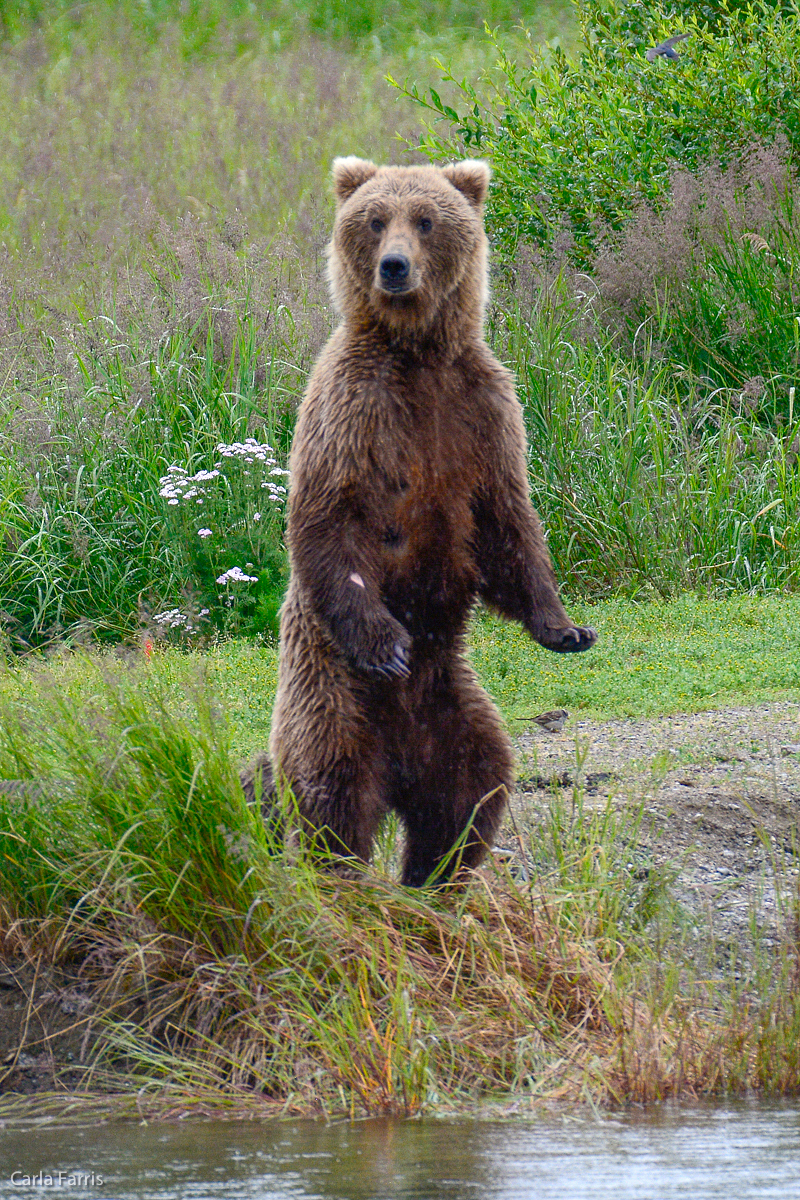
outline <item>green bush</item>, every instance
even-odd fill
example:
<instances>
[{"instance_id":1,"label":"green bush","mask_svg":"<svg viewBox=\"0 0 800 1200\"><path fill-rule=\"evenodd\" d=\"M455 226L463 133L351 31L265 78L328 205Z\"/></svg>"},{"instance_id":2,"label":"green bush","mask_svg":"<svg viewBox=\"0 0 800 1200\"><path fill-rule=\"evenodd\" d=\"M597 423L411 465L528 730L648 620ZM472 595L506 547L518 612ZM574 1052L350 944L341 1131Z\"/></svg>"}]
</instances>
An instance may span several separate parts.
<instances>
[{"instance_id":1,"label":"green bush","mask_svg":"<svg viewBox=\"0 0 800 1200\"><path fill-rule=\"evenodd\" d=\"M543 246L566 239L577 264L591 263L601 229L620 229L642 203L657 204L668 192L676 163L692 170L716 155L727 161L754 141L785 137L792 153L800 146L800 16L795 5L787 10L763 0L739 9L722 2L710 9L684 5L677 16L673 6L655 3L575 1L583 35L577 60L569 59L557 45L530 48L529 62L515 62L496 33L487 35L497 59L476 86L444 69L444 78L461 96L457 108L444 103L435 90L425 92L407 83L401 90L432 114L420 145L433 161L471 155L490 158L495 176L488 208L489 231L505 259L511 260L520 242ZM679 30L688 33L677 62L661 57L648 63L645 50Z\"/></svg>"}]
</instances>

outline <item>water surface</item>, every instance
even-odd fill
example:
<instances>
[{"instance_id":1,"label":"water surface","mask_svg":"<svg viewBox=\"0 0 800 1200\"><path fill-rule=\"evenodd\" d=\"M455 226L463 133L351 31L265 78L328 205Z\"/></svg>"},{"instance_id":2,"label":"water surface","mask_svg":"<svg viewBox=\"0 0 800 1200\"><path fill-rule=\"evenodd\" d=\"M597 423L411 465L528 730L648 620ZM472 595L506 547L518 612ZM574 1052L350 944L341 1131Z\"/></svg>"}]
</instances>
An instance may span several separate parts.
<instances>
[{"instance_id":1,"label":"water surface","mask_svg":"<svg viewBox=\"0 0 800 1200\"><path fill-rule=\"evenodd\" d=\"M800 1198L800 1105L756 1103L688 1108L663 1107L595 1119L586 1114L502 1122L459 1119L386 1120L333 1124L309 1121L257 1122L188 1121L174 1124L110 1124L97 1127L58 1129L46 1125L0 1129L0 1198L60 1196L76 1200L358 1200L671 1200L674 1196L702 1200L756 1200Z\"/></svg>"}]
</instances>

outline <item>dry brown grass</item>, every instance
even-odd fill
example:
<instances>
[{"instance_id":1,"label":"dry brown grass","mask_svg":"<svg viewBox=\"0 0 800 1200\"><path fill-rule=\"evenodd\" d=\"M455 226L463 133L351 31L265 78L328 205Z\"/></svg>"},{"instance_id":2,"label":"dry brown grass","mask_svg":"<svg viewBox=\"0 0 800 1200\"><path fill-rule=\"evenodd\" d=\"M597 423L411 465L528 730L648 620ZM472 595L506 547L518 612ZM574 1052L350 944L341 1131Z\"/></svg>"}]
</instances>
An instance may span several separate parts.
<instances>
[{"instance_id":1,"label":"dry brown grass","mask_svg":"<svg viewBox=\"0 0 800 1200\"><path fill-rule=\"evenodd\" d=\"M457 1109L487 1098L612 1105L757 1091L794 1094L798 1086L794 986L788 978L767 997L733 1005L719 990L695 981L669 994L632 982L619 967L629 956L621 945L613 962L597 954L596 946L568 935L559 915L559 897L526 894L507 878L479 873L467 893L428 898L376 878L331 879L296 865L291 882L309 925L290 934L291 911L281 937L265 939L256 912L240 954L213 955L195 939L166 932L134 912L99 904L93 920L5 925L6 961L30 964L48 987L43 961L64 960L88 1003L79 1019L85 1056L80 1085L45 1093L34 1109L65 1114L94 1111L101 1092L108 1112L130 1113L135 1090L137 1111L164 1116L180 1112L410 1114L426 1108ZM11 1115L20 1106L8 1095L1 1107ZM29 990L29 1007L36 1009L35 987Z\"/></svg>"}]
</instances>

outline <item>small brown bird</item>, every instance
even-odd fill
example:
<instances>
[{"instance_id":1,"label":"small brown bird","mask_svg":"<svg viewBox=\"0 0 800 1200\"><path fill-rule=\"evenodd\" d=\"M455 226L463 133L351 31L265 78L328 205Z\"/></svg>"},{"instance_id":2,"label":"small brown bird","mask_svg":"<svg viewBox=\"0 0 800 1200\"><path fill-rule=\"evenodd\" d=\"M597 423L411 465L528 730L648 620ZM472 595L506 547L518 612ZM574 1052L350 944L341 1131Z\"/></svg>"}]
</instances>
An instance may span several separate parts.
<instances>
[{"instance_id":1,"label":"small brown bird","mask_svg":"<svg viewBox=\"0 0 800 1200\"><path fill-rule=\"evenodd\" d=\"M553 733L558 733L562 731L570 714L564 709L559 709L546 712L534 717L533 722L541 727L545 731Z\"/></svg>"},{"instance_id":2,"label":"small brown bird","mask_svg":"<svg viewBox=\"0 0 800 1200\"><path fill-rule=\"evenodd\" d=\"M658 45L647 50L645 56L647 60L651 62L660 56L673 60L677 60L680 56L674 48L676 44L688 38L690 34L685 33L672 36Z\"/></svg>"}]
</instances>

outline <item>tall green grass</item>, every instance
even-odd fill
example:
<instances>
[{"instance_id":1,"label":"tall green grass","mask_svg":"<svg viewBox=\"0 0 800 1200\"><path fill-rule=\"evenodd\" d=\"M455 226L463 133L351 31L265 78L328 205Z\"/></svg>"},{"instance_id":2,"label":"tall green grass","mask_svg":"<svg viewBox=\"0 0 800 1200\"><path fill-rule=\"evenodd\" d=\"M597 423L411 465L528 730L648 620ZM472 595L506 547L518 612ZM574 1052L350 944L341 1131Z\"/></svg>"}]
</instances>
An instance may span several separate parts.
<instances>
[{"instance_id":1,"label":"tall green grass","mask_svg":"<svg viewBox=\"0 0 800 1200\"><path fill-rule=\"evenodd\" d=\"M4 547L0 562L0 591L6 632L17 645L35 645L81 629L95 637L126 637L162 609L210 610L209 627L236 628L247 608L251 630L273 628L283 583L282 519L276 517L243 459L224 459L218 445L244 442L249 436L272 447L277 464L285 463L293 420L293 403L307 371L308 351L299 345L295 326L278 311L269 341L265 339L246 297L226 296L228 346L219 346L220 308L211 284L197 314L172 308L157 341L151 328L142 333L133 322L125 329L102 314L72 328L67 345L53 345L49 375L43 363L34 376L8 388L0 406L0 534ZM189 519L184 502L179 519L161 492L169 467L212 470L221 458L226 468ZM220 571L257 565L260 582L230 608L231 592L215 584ZM211 523L213 535L203 541L197 534Z\"/></svg>"},{"instance_id":2,"label":"tall green grass","mask_svg":"<svg viewBox=\"0 0 800 1200\"><path fill-rule=\"evenodd\" d=\"M741 391L731 388L701 389L691 371L681 370L659 351L657 330L641 327L634 359L611 338L585 331L593 322L592 305L577 298L563 277L543 288L529 309L512 303L497 313L496 341L515 372L527 423L532 496L545 522L558 573L568 591L598 596L616 591L645 598L673 596L683 590L793 590L797 585L799 487L796 467L800 412L791 395L777 397L770 421L744 404Z\"/></svg>"}]
</instances>

